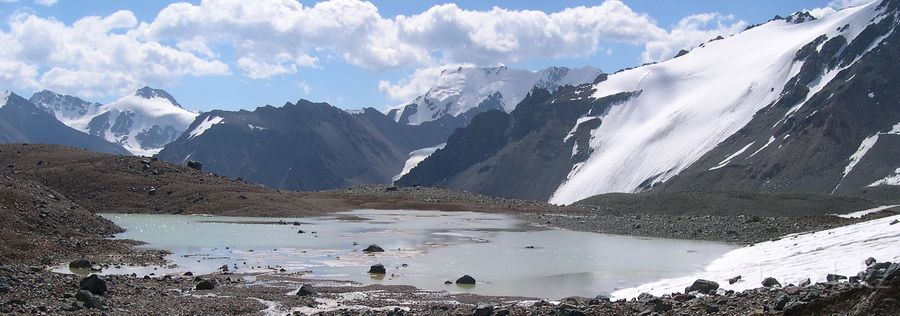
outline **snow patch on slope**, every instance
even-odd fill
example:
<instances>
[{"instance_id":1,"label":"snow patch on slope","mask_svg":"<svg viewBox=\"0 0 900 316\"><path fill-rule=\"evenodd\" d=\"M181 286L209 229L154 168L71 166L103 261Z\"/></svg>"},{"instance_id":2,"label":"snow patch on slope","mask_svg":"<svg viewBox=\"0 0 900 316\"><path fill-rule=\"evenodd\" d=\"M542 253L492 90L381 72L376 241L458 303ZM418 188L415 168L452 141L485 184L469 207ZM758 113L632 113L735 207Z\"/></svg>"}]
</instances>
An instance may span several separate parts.
<instances>
[{"instance_id":1,"label":"snow patch on slope","mask_svg":"<svg viewBox=\"0 0 900 316\"><path fill-rule=\"evenodd\" d=\"M785 84L798 69L795 55L800 48L823 34L836 37L838 28L850 24L849 28L840 34L852 41L878 12L875 3L839 11L819 20L798 24L774 21L727 38L709 43L684 56L661 63L637 68L610 75L608 79L595 85L594 99L624 92L641 91L640 95L610 109L603 118L604 124L592 131L591 146L594 152L583 164L569 173L566 180L552 196L550 203L567 204L597 194L611 192L635 192L650 178L654 183L663 182L678 174L748 123L757 112L777 100ZM830 78L826 77L819 82L824 86Z\"/></svg>"},{"instance_id":2,"label":"snow patch on slope","mask_svg":"<svg viewBox=\"0 0 900 316\"><path fill-rule=\"evenodd\" d=\"M433 147L424 148L413 151L409 153L409 157L405 163L402 172L392 178L393 181L397 181L405 175L407 174L414 168L432 154L438 150L443 148L447 143L443 143Z\"/></svg>"},{"instance_id":3,"label":"snow patch on slope","mask_svg":"<svg viewBox=\"0 0 900 316\"><path fill-rule=\"evenodd\" d=\"M864 260L869 257L882 261L898 262L900 254L896 245L900 244L900 229L890 223L895 220L900 220L900 215L884 218L818 232L788 235L778 240L760 243L731 251L713 262L702 271L688 276L663 280L611 293L613 298L633 298L644 292L657 295L681 292L696 279L704 279L714 281L720 284L722 290L741 291L759 287L764 277L773 277L785 284L790 283L797 284L807 277L813 282L824 282L827 274L853 275L865 269ZM739 274L743 279L730 286L726 280Z\"/></svg>"},{"instance_id":4,"label":"snow patch on slope","mask_svg":"<svg viewBox=\"0 0 900 316\"><path fill-rule=\"evenodd\" d=\"M189 133L188 139L192 139L196 137L201 135L209 129L214 125L219 124L224 122L224 118L217 116L209 116L203 121L195 128Z\"/></svg>"},{"instance_id":5,"label":"snow patch on slope","mask_svg":"<svg viewBox=\"0 0 900 316\"><path fill-rule=\"evenodd\" d=\"M834 214L835 216L843 218L860 218L866 215L879 212L883 210L888 209L895 207L900 206L900 205L889 205L885 206L881 206L865 210L855 212L846 214Z\"/></svg>"},{"instance_id":6,"label":"snow patch on slope","mask_svg":"<svg viewBox=\"0 0 900 316\"><path fill-rule=\"evenodd\" d=\"M900 185L900 168L897 168L892 175L890 175L873 183L868 185L868 187L872 187L884 185Z\"/></svg>"},{"instance_id":7,"label":"snow patch on slope","mask_svg":"<svg viewBox=\"0 0 900 316\"><path fill-rule=\"evenodd\" d=\"M727 165L733 159L742 154L754 144L756 142L751 142L734 153L727 157L723 160L716 166L709 169L710 170L715 170L723 167Z\"/></svg>"}]
</instances>

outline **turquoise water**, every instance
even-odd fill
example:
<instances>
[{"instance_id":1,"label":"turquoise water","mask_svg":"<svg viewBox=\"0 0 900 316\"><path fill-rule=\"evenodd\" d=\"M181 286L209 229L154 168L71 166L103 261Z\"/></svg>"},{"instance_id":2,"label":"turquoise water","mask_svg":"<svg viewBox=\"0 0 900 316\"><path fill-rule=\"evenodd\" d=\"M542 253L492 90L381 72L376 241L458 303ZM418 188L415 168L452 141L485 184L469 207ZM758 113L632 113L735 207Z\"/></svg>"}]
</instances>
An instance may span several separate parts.
<instances>
[{"instance_id":1,"label":"turquoise water","mask_svg":"<svg viewBox=\"0 0 900 316\"><path fill-rule=\"evenodd\" d=\"M411 285L422 289L495 295L522 296L555 299L574 295L590 297L661 279L686 275L699 270L735 246L709 242L644 238L536 228L512 216L466 212L359 210L320 217L304 218L269 218L126 214L102 214L127 230L115 237L145 241L145 247L170 250L173 254L167 257L175 266L165 267L123 267L104 270L104 274L180 274L188 270L196 274L212 273L225 264L234 272L267 272L284 269L288 272L307 272L303 277L385 284ZM465 274L473 275L479 284L467 288L443 284L447 280L455 280ZM367 274L369 265L383 263L389 272L382 278ZM379 244L385 253L366 254L361 251L370 244Z\"/></svg>"}]
</instances>

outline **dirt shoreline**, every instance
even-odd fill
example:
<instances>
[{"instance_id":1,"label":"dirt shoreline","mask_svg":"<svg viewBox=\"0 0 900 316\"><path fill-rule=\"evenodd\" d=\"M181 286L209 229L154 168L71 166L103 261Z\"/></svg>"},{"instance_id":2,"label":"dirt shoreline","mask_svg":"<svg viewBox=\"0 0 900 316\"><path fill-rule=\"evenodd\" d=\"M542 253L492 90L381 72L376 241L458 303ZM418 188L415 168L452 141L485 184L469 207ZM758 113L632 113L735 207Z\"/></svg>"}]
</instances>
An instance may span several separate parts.
<instances>
[{"instance_id":1,"label":"dirt shoreline","mask_svg":"<svg viewBox=\"0 0 900 316\"><path fill-rule=\"evenodd\" d=\"M110 156L59 146L56 145L0 145L0 255L0 312L16 314L137 314L256 314L276 303L288 310L315 311L360 290L359 285L345 284L334 286L296 276L267 275L277 287L260 286L241 281L242 275L221 275L203 276L219 280L220 286L211 291L192 291L198 281L178 275L167 279L119 276L106 278L112 292L102 297L104 309L87 308L74 298L80 277L49 272L48 266L83 258L102 265L163 263L165 252L134 249L135 242L107 238L122 229L94 214L103 213L207 214L270 217L307 217L357 209L404 209L506 213L546 227L635 236L701 240L746 244L763 241L798 232L820 230L854 223L865 219L846 219L820 214L793 216L757 212L711 213L674 213L657 209L620 212L589 204L562 207L540 202L505 199L436 188L372 186L320 192L292 192L275 190L147 158ZM369 287L369 297L347 303L377 307L350 312L396 315L398 311L411 310L412 314L433 315L472 314L475 303L490 304L497 313L526 314L595 314L599 315L642 314L652 304L645 301L613 302L574 299L559 305L522 306L509 303L518 299L436 293L405 287ZM821 290L859 302L882 293L898 293L896 282L879 285L823 285ZM732 311L764 311L777 291L754 291L740 296L718 298L735 301L727 307ZM663 297L670 310L695 314L709 304L724 305L705 296L679 302ZM319 294L303 298L285 294L306 283L315 283ZM856 211L875 202L851 199L842 212ZM380 309L395 301L402 310ZM896 214L897 208L867 217ZM323 314L344 314L341 307ZM889 311L899 311L895 302L889 304ZM840 303L822 301L814 306Z\"/></svg>"}]
</instances>

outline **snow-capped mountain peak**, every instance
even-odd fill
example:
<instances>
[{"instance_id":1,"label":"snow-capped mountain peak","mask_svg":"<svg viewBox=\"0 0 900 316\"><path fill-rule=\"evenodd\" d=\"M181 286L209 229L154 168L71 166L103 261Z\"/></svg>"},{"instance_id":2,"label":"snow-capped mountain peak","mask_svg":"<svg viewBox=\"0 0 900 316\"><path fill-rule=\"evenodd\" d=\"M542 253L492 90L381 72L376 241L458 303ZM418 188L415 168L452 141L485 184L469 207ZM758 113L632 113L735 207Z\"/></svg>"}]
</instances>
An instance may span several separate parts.
<instances>
[{"instance_id":1,"label":"snow-capped mountain peak","mask_svg":"<svg viewBox=\"0 0 900 316\"><path fill-rule=\"evenodd\" d=\"M5 91L0 92L0 108L1 108L6 105L6 104L11 93L11 92L7 90L3 90Z\"/></svg>"},{"instance_id":2,"label":"snow-capped mountain peak","mask_svg":"<svg viewBox=\"0 0 900 316\"><path fill-rule=\"evenodd\" d=\"M104 105L88 102L73 96L62 95L46 90L36 93L31 99L32 103L47 112L55 115L58 120L71 127L86 133L103 138L110 142L119 144L135 155L155 155L167 144L181 135L198 114L184 109L169 93L163 90L144 87L134 93Z\"/></svg>"},{"instance_id":3,"label":"snow-capped mountain peak","mask_svg":"<svg viewBox=\"0 0 900 316\"><path fill-rule=\"evenodd\" d=\"M479 112L492 109L501 109L510 113L523 98L535 88L542 88L552 92L561 86L589 83L603 73L599 70L591 67L572 69L561 67L552 67L537 71L514 69L503 66L485 68L461 67L444 69L437 80L427 92L411 101L389 110L388 115L398 122L416 125L441 118L446 115L455 116L466 114L474 115L473 110Z\"/></svg>"},{"instance_id":4,"label":"snow-capped mountain peak","mask_svg":"<svg viewBox=\"0 0 900 316\"><path fill-rule=\"evenodd\" d=\"M147 99L162 98L167 100L176 107L183 108L175 99L175 98L165 91L160 89L155 89L148 86L144 86L146 87L141 88L136 91L134 95L140 97Z\"/></svg>"},{"instance_id":5,"label":"snow-capped mountain peak","mask_svg":"<svg viewBox=\"0 0 900 316\"><path fill-rule=\"evenodd\" d=\"M29 100L47 113L54 115L60 121L68 125L71 121L80 119L86 116L96 114L101 104L94 102L89 102L73 96L59 94L49 90L43 90L34 94Z\"/></svg>"}]
</instances>

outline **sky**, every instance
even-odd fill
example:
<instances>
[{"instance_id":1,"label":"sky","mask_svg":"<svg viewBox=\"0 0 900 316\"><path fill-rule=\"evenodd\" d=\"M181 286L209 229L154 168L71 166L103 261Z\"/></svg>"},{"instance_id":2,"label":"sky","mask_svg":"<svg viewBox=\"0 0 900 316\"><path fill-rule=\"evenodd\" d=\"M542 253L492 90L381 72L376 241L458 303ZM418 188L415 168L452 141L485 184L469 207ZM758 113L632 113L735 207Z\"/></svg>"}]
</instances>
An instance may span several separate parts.
<instances>
[{"instance_id":1,"label":"sky","mask_svg":"<svg viewBox=\"0 0 900 316\"><path fill-rule=\"evenodd\" d=\"M444 67L501 65L532 70L555 66L599 68L607 72L670 58L681 49L689 49L717 36L732 34L776 16L809 9L818 17L865 0L765 0L743 1L698 0L455 1L411 0L338 0L316 1L279 0L133 1L69 0L0 0L0 88L28 97L35 91L46 89L105 104L146 85L167 90L189 110L250 109L268 104L277 106L300 99L326 102L345 109L372 107L379 109L403 103L425 92Z\"/></svg>"}]
</instances>

